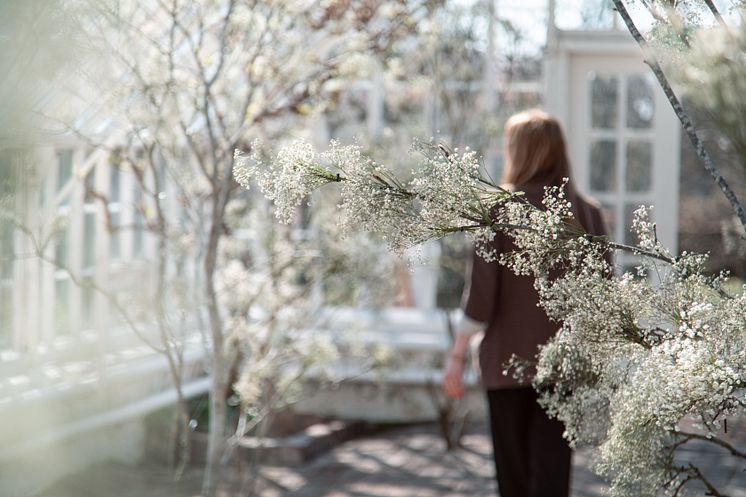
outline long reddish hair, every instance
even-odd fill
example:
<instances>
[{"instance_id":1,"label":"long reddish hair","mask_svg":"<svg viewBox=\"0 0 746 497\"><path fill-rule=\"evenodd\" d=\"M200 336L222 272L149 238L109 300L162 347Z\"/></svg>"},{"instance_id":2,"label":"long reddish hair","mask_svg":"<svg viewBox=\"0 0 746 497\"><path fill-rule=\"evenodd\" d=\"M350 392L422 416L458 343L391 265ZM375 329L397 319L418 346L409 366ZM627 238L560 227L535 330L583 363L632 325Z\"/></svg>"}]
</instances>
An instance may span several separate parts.
<instances>
[{"instance_id":1,"label":"long reddish hair","mask_svg":"<svg viewBox=\"0 0 746 497\"><path fill-rule=\"evenodd\" d=\"M553 116L539 109L531 109L511 116L507 121L504 132L504 167L501 182L514 187L529 184L537 184L559 186L564 178L571 178L571 168L563 132L560 123ZM571 182L567 186L572 189Z\"/></svg>"}]
</instances>

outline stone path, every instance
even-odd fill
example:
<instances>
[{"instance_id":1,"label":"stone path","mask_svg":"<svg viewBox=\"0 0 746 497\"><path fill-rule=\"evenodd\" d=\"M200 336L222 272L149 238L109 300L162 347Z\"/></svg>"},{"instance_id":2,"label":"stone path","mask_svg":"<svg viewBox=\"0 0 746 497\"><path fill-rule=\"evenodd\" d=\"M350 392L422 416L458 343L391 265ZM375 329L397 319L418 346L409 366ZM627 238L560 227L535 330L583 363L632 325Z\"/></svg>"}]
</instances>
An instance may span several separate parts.
<instances>
[{"instance_id":1,"label":"stone path","mask_svg":"<svg viewBox=\"0 0 746 497\"><path fill-rule=\"evenodd\" d=\"M306 466L293 471L293 478L286 479L289 470L285 468L263 468L263 476L272 481L289 481L284 489L266 490L262 497L490 497L496 496L490 439L484 434L485 427L481 426L464 436L462 449L448 453L443 451L443 443L432 426L419 426L392 430L379 437L362 439L350 442L316 459ZM605 484L586 468L587 460L582 453L575 459L574 497L600 496Z\"/></svg>"},{"instance_id":2,"label":"stone path","mask_svg":"<svg viewBox=\"0 0 746 497\"><path fill-rule=\"evenodd\" d=\"M387 430L343 444L311 461L297 467L261 466L255 492L250 492L245 476L249 472L238 467L226 468L226 475L221 480L220 497L492 497L496 495L489 438L484 434L485 426L477 426L463 438L464 448L447 454L443 449L443 444L433 425L418 425ZM50 489L40 497L198 497L201 474L196 470L189 471L179 485L172 485L165 471L150 467L138 469L109 463L69 478ZM589 470L588 454L581 451L574 456L572 497L592 497L604 495L605 484ZM728 468L718 469L723 461L720 455L696 449L691 455L725 476ZM746 497L746 477L733 473L727 486L730 497Z\"/></svg>"}]
</instances>

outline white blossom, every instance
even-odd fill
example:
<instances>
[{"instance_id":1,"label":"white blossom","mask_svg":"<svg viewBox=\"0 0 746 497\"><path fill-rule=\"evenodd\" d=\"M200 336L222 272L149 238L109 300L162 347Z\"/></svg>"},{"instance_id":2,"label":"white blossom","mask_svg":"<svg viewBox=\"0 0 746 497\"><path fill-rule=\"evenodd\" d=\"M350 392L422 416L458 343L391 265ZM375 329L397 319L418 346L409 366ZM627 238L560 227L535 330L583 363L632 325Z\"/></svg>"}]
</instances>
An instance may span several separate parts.
<instances>
[{"instance_id":1,"label":"white blossom","mask_svg":"<svg viewBox=\"0 0 746 497\"><path fill-rule=\"evenodd\" d=\"M365 157L360 147L335 144L323 155L331 171L339 171L341 225L345 234L355 229L377 232L396 250L455 231L466 231L480 244L483 257L496 259L518 274L534 276L542 307L561 329L533 358L515 358L514 365L536 360L533 383L547 412L565 422L566 436L573 445L590 445L598 448L598 470L610 479L612 495L627 497L670 493L695 474L677 460L677 448L703 432L715 439L721 418L744 412L746 379L746 291L734 296L723 291L726 276L706 277L704 255L683 253L674 258L658 240L647 207L636 210L632 227L639 241L633 248L615 244L605 237L586 234L575 219L565 185L546 189L542 206L533 206L517 192L506 192L480 175L479 160L474 152L425 147L423 163L408 182L396 178L388 168ZM315 157L304 145L294 152L283 151L276 161L294 174L276 174L274 181L295 181L293 195L270 194L281 212L290 212L282 203L291 198L295 206L314 184L303 175L318 176ZM637 271L616 276L606 253L613 249L625 249L641 257ZM488 243L500 230L512 237L516 250L497 255ZM684 420L700 419L700 432L684 431ZM268 191L286 191L288 184Z\"/></svg>"}]
</instances>

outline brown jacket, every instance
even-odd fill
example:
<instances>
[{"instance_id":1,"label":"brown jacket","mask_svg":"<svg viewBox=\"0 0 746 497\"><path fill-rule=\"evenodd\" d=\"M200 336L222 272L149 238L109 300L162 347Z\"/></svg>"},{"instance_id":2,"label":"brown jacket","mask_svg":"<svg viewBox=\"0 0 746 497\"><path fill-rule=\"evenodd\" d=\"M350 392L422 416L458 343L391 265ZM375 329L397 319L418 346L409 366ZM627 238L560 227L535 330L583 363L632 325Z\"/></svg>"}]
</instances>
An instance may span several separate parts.
<instances>
[{"instance_id":1,"label":"brown jacket","mask_svg":"<svg viewBox=\"0 0 746 497\"><path fill-rule=\"evenodd\" d=\"M513 388L526 385L509 375L503 375L504 365L514 354L525 359L534 360L539 344L544 344L559 329L559 324L549 320L542 308L538 307L538 294L533 285L533 277L519 276L496 262L488 263L475 254L464 293L464 312L466 316L487 325L479 350L479 366L482 385L487 389ZM576 194L572 204L576 217L587 232L596 235L606 235L599 204L594 200ZM536 206L541 205L543 186L524 185L516 188L525 192L527 200ZM511 250L514 246L509 236L498 233L493 243L499 252Z\"/></svg>"}]
</instances>

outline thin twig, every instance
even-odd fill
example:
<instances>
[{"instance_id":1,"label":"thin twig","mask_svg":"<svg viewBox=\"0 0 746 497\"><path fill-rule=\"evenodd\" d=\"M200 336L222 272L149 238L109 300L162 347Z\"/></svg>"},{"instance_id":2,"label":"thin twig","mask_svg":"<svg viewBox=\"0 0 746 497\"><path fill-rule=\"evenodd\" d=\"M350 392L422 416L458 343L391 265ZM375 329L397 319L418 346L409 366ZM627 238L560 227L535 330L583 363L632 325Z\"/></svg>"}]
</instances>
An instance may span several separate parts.
<instances>
[{"instance_id":1,"label":"thin twig","mask_svg":"<svg viewBox=\"0 0 746 497\"><path fill-rule=\"evenodd\" d=\"M46 255L41 249L31 231L25 226L16 222L16 229L27 235L33 243L35 254L38 259L48 263L65 273L75 285L81 288L89 288L102 295L119 313L136 336L144 342L151 349L159 353L165 353L165 351L152 343L145 336L128 312L115 295L111 293L99 285L90 281L85 281L67 266L59 263L55 258Z\"/></svg>"},{"instance_id":2,"label":"thin twig","mask_svg":"<svg viewBox=\"0 0 746 497\"><path fill-rule=\"evenodd\" d=\"M689 439L695 439L699 440L706 441L719 446L730 452L733 456L741 458L746 460L746 452L743 452L727 442L717 437L712 436L708 436L696 433L684 432L679 432L679 434ZM689 440L684 440L683 443L684 443Z\"/></svg>"},{"instance_id":3,"label":"thin twig","mask_svg":"<svg viewBox=\"0 0 746 497\"><path fill-rule=\"evenodd\" d=\"M726 28L728 27L722 16L716 6L712 0L703 0L715 18L721 26L721 27Z\"/></svg>"},{"instance_id":4,"label":"thin twig","mask_svg":"<svg viewBox=\"0 0 746 497\"><path fill-rule=\"evenodd\" d=\"M690 462L687 466L678 468L684 473L690 475L692 479L696 479L701 481L707 489L706 495L716 497L728 497L727 495L719 492L712 482L709 481L704 475L699 468L695 466Z\"/></svg>"}]
</instances>

